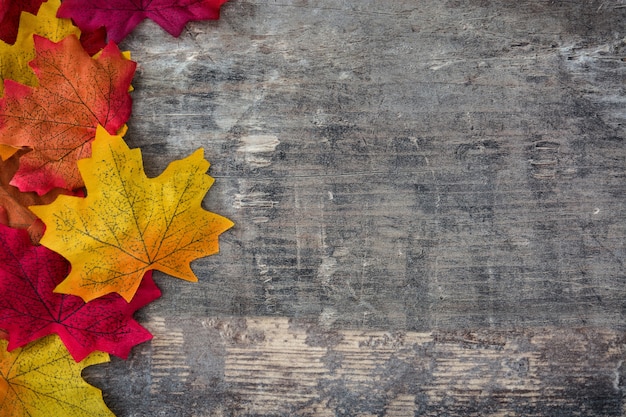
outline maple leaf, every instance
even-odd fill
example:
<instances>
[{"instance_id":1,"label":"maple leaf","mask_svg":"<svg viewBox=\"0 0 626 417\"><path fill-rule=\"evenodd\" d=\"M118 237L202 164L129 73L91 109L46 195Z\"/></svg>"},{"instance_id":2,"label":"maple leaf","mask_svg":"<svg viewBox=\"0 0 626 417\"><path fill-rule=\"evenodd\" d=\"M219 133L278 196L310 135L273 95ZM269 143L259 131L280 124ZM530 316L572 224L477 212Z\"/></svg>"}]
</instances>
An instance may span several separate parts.
<instances>
[{"instance_id":1,"label":"maple leaf","mask_svg":"<svg viewBox=\"0 0 626 417\"><path fill-rule=\"evenodd\" d=\"M34 14L37 12L43 0L0 0L0 40L12 45L16 40L20 18L22 11Z\"/></svg>"},{"instance_id":2,"label":"maple leaf","mask_svg":"<svg viewBox=\"0 0 626 417\"><path fill-rule=\"evenodd\" d=\"M25 152L21 151L4 161L0 161L0 224L7 225L13 228L27 229L33 243L37 243L43 234L44 228L43 224L27 207L31 205L42 204L48 204L55 200L60 193L65 193L65 190L58 188L52 190L46 194L41 196L33 192L25 193L14 187L9 184L10 181L17 169L19 157Z\"/></svg>"},{"instance_id":3,"label":"maple leaf","mask_svg":"<svg viewBox=\"0 0 626 417\"><path fill-rule=\"evenodd\" d=\"M71 273L54 291L77 295L87 301L112 292L117 292L128 301L133 297L145 270L156 269L187 281L198 281L189 264L192 260L218 252L218 235L234 225L229 219L204 210L201 206L202 199L214 181L206 172L209 167L201 148L185 159L172 162L160 176L150 179L144 173L140 149L130 150L120 136L110 135L100 126L93 144L93 157L77 162L88 192L85 199L60 195L51 205L30 207L33 212L43 220L47 227L41 243L62 255L72 263Z\"/></svg>"},{"instance_id":4,"label":"maple leaf","mask_svg":"<svg viewBox=\"0 0 626 417\"><path fill-rule=\"evenodd\" d=\"M228 0L64 0L58 12L59 17L71 18L83 30L94 30L102 26L106 27L109 39L117 43L123 39L143 20L147 18L153 20L173 36L179 36L187 22L194 20L218 19L220 7Z\"/></svg>"},{"instance_id":5,"label":"maple leaf","mask_svg":"<svg viewBox=\"0 0 626 417\"><path fill-rule=\"evenodd\" d=\"M11 352L6 351L7 341L0 339L0 417L114 417L113 413L107 408L102 398L101 390L85 382L81 376L83 368L110 361L107 353L95 352L77 364L68 353L63 344L56 335L51 335Z\"/></svg>"},{"instance_id":6,"label":"maple leaf","mask_svg":"<svg viewBox=\"0 0 626 417\"><path fill-rule=\"evenodd\" d=\"M55 293L54 289L70 272L70 264L63 257L43 246L33 246L26 231L13 229L0 224L0 293L10 295L0 298L0 327L9 332L9 351L52 333L57 333L76 361L80 361L93 351L98 350L126 358L133 346L151 339L151 334L131 318L134 312L159 297L161 293L151 278L151 272L146 274L134 298L128 303L115 293L85 303L80 297Z\"/></svg>"},{"instance_id":7,"label":"maple leaf","mask_svg":"<svg viewBox=\"0 0 626 417\"><path fill-rule=\"evenodd\" d=\"M88 54L92 56L99 52L101 50L107 45L106 38L106 31L104 27L101 27L94 31L85 31L81 32L80 40L83 47ZM130 59L129 55L127 59Z\"/></svg>"},{"instance_id":8,"label":"maple leaf","mask_svg":"<svg viewBox=\"0 0 626 417\"><path fill-rule=\"evenodd\" d=\"M3 0L1 1L0 2L0 21L1 23L4 19L11 5L8 0ZM8 41L4 40L6 41L4 42L10 42ZM16 28L16 32L17 34L17 30ZM0 36L0 40L2 39ZM0 31L2 30L1 28Z\"/></svg>"},{"instance_id":9,"label":"maple leaf","mask_svg":"<svg viewBox=\"0 0 626 417\"><path fill-rule=\"evenodd\" d=\"M10 79L26 85L37 86L37 78L28 64L35 56L35 51L33 38L34 34L44 37L53 41L58 41L72 34L79 36L80 30L68 19L62 19L55 17L60 4L60 0L49 0L42 4L36 16L29 13L22 13L15 21L20 23L16 41L12 45L0 40L0 80ZM4 86L0 82L0 97L4 91ZM21 3L4 0L0 0L9 4ZM1 22L0 27L4 29L4 22Z\"/></svg>"},{"instance_id":10,"label":"maple leaf","mask_svg":"<svg viewBox=\"0 0 626 417\"><path fill-rule=\"evenodd\" d=\"M20 166L11 183L23 191L32 191L43 194L55 187L74 189L84 185L75 163L78 159L89 156L91 152L91 142L95 136L96 126L103 125L111 134L123 127L131 112L130 84L136 65L125 57L113 43L109 43L95 58L91 58L75 36L71 35L57 43L35 36L35 47L38 56L30 63L39 78L40 87L28 87L5 79L5 97L0 100L0 143L16 147L29 147L34 149L20 158Z\"/></svg>"}]
</instances>

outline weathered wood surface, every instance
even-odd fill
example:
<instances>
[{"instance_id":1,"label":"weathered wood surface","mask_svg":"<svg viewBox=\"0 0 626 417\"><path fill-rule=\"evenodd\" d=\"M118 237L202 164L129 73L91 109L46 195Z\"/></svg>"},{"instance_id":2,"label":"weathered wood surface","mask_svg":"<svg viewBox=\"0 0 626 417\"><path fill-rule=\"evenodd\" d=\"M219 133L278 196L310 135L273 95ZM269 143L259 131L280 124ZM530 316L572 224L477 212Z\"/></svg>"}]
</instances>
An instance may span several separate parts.
<instances>
[{"instance_id":1,"label":"weathered wood surface","mask_svg":"<svg viewBox=\"0 0 626 417\"><path fill-rule=\"evenodd\" d=\"M129 359L85 371L90 381L104 389L106 401L119 416L557 416L624 416L626 277L626 150L625 145L626 5L623 1L375 0L233 0L224 6L221 21L192 23L178 40L169 37L148 21L123 45L140 64L135 80L134 107L128 138L132 146L141 146L148 172L156 175L170 161L204 146L216 181L205 202L207 208L234 219L236 227L222 236L220 254L193 263L201 281L196 285L158 275L164 298L141 312L139 317L156 339L135 349Z\"/></svg>"}]
</instances>

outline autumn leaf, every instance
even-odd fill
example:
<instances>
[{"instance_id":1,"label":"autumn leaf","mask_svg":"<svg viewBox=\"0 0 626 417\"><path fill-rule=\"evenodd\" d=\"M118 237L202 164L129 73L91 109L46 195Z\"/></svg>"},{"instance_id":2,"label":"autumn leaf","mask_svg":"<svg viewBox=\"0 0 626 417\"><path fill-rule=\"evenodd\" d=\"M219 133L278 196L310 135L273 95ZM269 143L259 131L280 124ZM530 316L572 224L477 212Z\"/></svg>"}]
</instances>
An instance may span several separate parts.
<instances>
[{"instance_id":1,"label":"autumn leaf","mask_svg":"<svg viewBox=\"0 0 626 417\"><path fill-rule=\"evenodd\" d=\"M22 193L15 187L9 185L10 180L17 169L18 159L22 151L5 161L0 161L0 224L7 225L15 228L26 229L32 226L36 222L37 218L28 208L29 205L40 204L46 204L52 202L59 193L57 192L53 193L47 198L40 197L35 193ZM40 231L43 235L43 225Z\"/></svg>"},{"instance_id":2,"label":"autumn leaf","mask_svg":"<svg viewBox=\"0 0 626 417\"><path fill-rule=\"evenodd\" d=\"M5 294L0 300L0 327L8 331L10 339L9 351L52 333L58 334L76 361L80 361L93 351L98 350L126 358L133 346L151 339L151 334L131 318L134 312L159 297L161 293L151 278L151 272L146 274L134 298L128 303L115 293L85 303L80 297L55 293L54 289L70 272L70 264L63 257L43 246L32 246L27 232L0 225L0 293Z\"/></svg>"},{"instance_id":3,"label":"autumn leaf","mask_svg":"<svg viewBox=\"0 0 626 417\"><path fill-rule=\"evenodd\" d=\"M68 19L62 19L55 17L60 4L60 0L49 0L42 4L36 16L29 13L24 13L15 17L15 23L19 22L19 30L17 38L13 44L0 41L0 80L10 79L25 85L37 86L37 78L28 64L35 56L33 36L35 34L56 42L72 34L79 36L80 30ZM10 5L22 3L19 1L14 1L0 0ZM0 96L4 95L4 87L0 81ZM0 26L4 30L4 20Z\"/></svg>"},{"instance_id":4,"label":"autumn leaf","mask_svg":"<svg viewBox=\"0 0 626 417\"><path fill-rule=\"evenodd\" d=\"M30 207L32 211L42 219L47 227L41 243L62 255L72 263L71 273L54 291L77 295L88 301L111 292L117 292L128 301L132 298L145 271L156 269L187 281L198 281L189 264L192 260L218 252L218 235L234 225L230 220L201 208L202 199L214 181L206 172L209 167L201 149L185 159L172 162L158 178L148 178L144 173L140 149L130 150L120 136L111 136L100 126L93 147L93 157L77 162L87 189L87 198L60 196L51 205Z\"/></svg>"},{"instance_id":5,"label":"autumn leaf","mask_svg":"<svg viewBox=\"0 0 626 417\"><path fill-rule=\"evenodd\" d=\"M113 413L107 408L102 398L101 390L86 383L81 376L83 368L110 361L107 353L95 352L79 363L75 362L57 336L51 335L18 349L7 352L7 341L0 339L0 417L114 417Z\"/></svg>"},{"instance_id":6,"label":"autumn leaf","mask_svg":"<svg viewBox=\"0 0 626 417\"><path fill-rule=\"evenodd\" d=\"M106 31L104 27L101 27L93 31L82 31L80 39L82 45L85 50L89 55L93 56L105 47L107 43L106 40ZM129 59L131 57L126 57Z\"/></svg>"},{"instance_id":7,"label":"autumn leaf","mask_svg":"<svg viewBox=\"0 0 626 417\"><path fill-rule=\"evenodd\" d=\"M16 40L21 13L24 11L32 14L36 14L43 0L2 0L0 3L0 40L9 44L13 44Z\"/></svg>"},{"instance_id":8,"label":"autumn leaf","mask_svg":"<svg viewBox=\"0 0 626 417\"><path fill-rule=\"evenodd\" d=\"M27 207L31 205L44 204L48 204L55 200L58 195L67 191L59 188L55 188L46 194L41 196L33 192L23 192L9 184L18 167L19 158L26 151L20 151L5 161L0 161L0 224L8 225L13 228L27 229L33 243L37 243L43 234L44 228L43 224Z\"/></svg>"},{"instance_id":9,"label":"autumn leaf","mask_svg":"<svg viewBox=\"0 0 626 417\"><path fill-rule=\"evenodd\" d=\"M0 22L4 22L3 21L7 15L8 12L11 5L9 1L5 0L1 1L0 2ZM4 40L6 42L11 43L13 43L7 40ZM16 27L15 33L17 33L17 24ZM2 40L1 36L0 40ZM19 19L19 14L18 17ZM1 28L0 31L2 30Z\"/></svg>"},{"instance_id":10,"label":"autumn leaf","mask_svg":"<svg viewBox=\"0 0 626 417\"><path fill-rule=\"evenodd\" d=\"M35 47L38 56L30 63L39 78L39 87L28 87L5 79L5 97L0 100L0 143L16 147L29 147L33 150L20 158L20 166L11 183L23 191L32 191L43 194L55 187L74 189L82 186L83 182L76 166L76 160L89 156L91 152L91 142L95 136L96 126L101 123L112 135L123 127L131 112L131 99L128 91L136 64L125 57L112 42L93 59L85 52L77 38L72 35L57 43L35 36Z\"/></svg>"},{"instance_id":11,"label":"autumn leaf","mask_svg":"<svg viewBox=\"0 0 626 417\"><path fill-rule=\"evenodd\" d=\"M220 7L228 0L64 0L59 10L58 16L72 19L83 30L94 30L102 26L106 27L109 39L117 43L123 39L143 20L147 18L154 21L175 37L179 36L187 22L194 20L218 19Z\"/></svg>"}]
</instances>

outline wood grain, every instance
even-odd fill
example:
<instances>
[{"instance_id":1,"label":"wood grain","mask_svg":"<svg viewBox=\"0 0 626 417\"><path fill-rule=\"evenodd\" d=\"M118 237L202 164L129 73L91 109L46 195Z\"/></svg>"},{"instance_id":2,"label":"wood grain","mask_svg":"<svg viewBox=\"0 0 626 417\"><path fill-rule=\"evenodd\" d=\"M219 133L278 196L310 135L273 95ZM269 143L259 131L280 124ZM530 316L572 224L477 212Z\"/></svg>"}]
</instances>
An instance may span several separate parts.
<instances>
[{"instance_id":1,"label":"wood grain","mask_svg":"<svg viewBox=\"0 0 626 417\"><path fill-rule=\"evenodd\" d=\"M137 348L130 360L88 370L89 379L104 389L112 409L121 416L394 416L407 415L458 416L623 415L626 207L624 106L626 70L625 5L622 1L445 1L233 0L225 4L220 21L191 23L181 37L174 40L147 21L123 45L139 63L128 141L142 148L147 171L156 176L169 162L204 146L216 182L205 201L206 207L234 220L237 226L222 237L220 254L193 263L201 281L194 285L158 275L165 296L139 316L155 334L154 342Z\"/></svg>"},{"instance_id":2,"label":"wood grain","mask_svg":"<svg viewBox=\"0 0 626 417\"><path fill-rule=\"evenodd\" d=\"M117 397L104 395L113 409L135 403L124 415L252 416L443 416L547 416L621 416L626 410L623 404L624 376L624 333L619 331L594 328L529 328L517 330L439 330L427 332L339 329L301 320L282 318L256 317L224 319L207 317L187 320L156 318L146 324L156 334L152 345L142 345L127 362L116 360L114 364L90 368L88 375L93 384L117 385Z\"/></svg>"}]
</instances>

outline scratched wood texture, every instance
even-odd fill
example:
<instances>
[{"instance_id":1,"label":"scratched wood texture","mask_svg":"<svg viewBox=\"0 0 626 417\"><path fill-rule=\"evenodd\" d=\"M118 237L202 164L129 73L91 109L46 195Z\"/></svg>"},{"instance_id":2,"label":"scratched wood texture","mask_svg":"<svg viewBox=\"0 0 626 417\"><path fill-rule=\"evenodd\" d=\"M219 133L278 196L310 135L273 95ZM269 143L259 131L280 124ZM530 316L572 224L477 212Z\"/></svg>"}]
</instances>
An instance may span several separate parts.
<instances>
[{"instance_id":1,"label":"scratched wood texture","mask_svg":"<svg viewBox=\"0 0 626 417\"><path fill-rule=\"evenodd\" d=\"M622 0L517 1L493 0L233 0L224 6L221 21L191 23L177 40L147 21L123 44L138 62L128 142L142 148L147 171L155 176L171 161L204 146L215 181L204 207L234 219L236 226L221 237L221 254L193 262L200 281L196 285L157 274L164 297L137 315L156 338L136 348L129 359L87 369L86 378L104 390L106 402L118 416L625 416L626 210L626 2Z\"/></svg>"}]
</instances>

